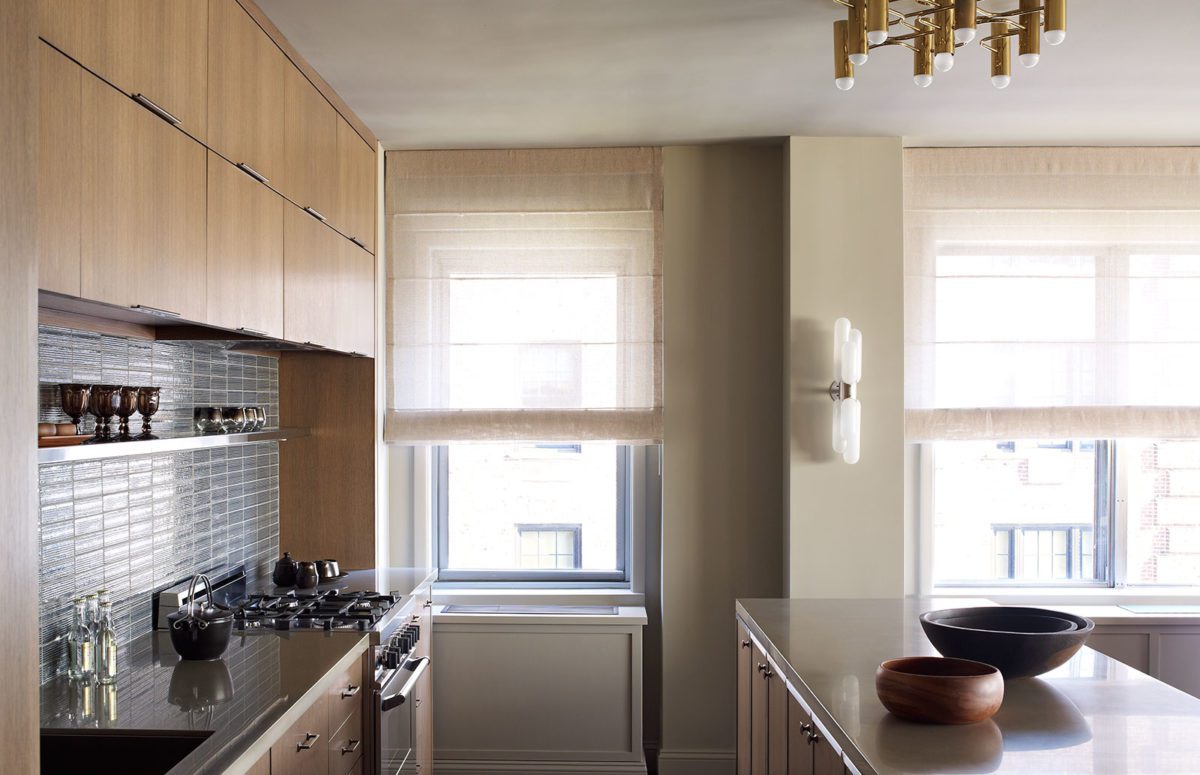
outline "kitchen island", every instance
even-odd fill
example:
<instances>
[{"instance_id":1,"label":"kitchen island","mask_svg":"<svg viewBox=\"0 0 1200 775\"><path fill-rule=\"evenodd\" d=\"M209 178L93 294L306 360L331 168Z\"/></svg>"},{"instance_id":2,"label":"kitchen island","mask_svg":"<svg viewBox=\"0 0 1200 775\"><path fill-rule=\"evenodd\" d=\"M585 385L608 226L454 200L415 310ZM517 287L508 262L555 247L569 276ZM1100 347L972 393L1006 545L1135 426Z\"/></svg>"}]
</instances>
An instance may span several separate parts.
<instances>
[{"instance_id":1,"label":"kitchen island","mask_svg":"<svg viewBox=\"0 0 1200 775\"><path fill-rule=\"evenodd\" d=\"M1006 682L1004 704L991 720L968 726L923 725L903 721L889 714L878 701L874 687L874 673L880 662L893 657L937 654L922 631L917 617L924 611L963 605L963 601L928 599L861 600L750 599L737 601L739 686L738 774L767 772L880 775L896 773L1008 773L1013 774L1200 773L1200 700L1086 647L1064 665L1040 677Z\"/></svg>"}]
</instances>

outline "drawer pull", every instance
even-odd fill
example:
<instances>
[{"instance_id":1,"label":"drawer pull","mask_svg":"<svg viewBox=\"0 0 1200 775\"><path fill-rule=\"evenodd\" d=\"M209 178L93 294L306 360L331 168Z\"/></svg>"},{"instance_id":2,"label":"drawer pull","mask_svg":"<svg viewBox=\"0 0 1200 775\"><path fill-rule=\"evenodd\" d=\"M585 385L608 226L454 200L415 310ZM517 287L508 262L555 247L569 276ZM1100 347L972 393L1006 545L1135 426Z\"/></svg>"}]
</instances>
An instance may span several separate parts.
<instances>
[{"instance_id":1,"label":"drawer pull","mask_svg":"<svg viewBox=\"0 0 1200 775\"><path fill-rule=\"evenodd\" d=\"M742 640L741 643L741 647L744 648L748 648L751 646L751 642L748 640Z\"/></svg>"},{"instance_id":2,"label":"drawer pull","mask_svg":"<svg viewBox=\"0 0 1200 775\"><path fill-rule=\"evenodd\" d=\"M309 205L302 208L302 209L311 216L322 222L327 221L327 217Z\"/></svg>"},{"instance_id":3,"label":"drawer pull","mask_svg":"<svg viewBox=\"0 0 1200 775\"><path fill-rule=\"evenodd\" d=\"M361 744L360 740L351 739L346 746L343 746L340 750L343 755L353 753L357 751Z\"/></svg>"},{"instance_id":4,"label":"drawer pull","mask_svg":"<svg viewBox=\"0 0 1200 775\"><path fill-rule=\"evenodd\" d=\"M260 336L268 336L267 332L265 331L247 327L240 327L236 329L238 332Z\"/></svg>"},{"instance_id":5,"label":"drawer pull","mask_svg":"<svg viewBox=\"0 0 1200 775\"><path fill-rule=\"evenodd\" d=\"M152 112L162 119L173 125L179 125L181 120L157 104L141 93L135 93L131 97L144 107Z\"/></svg>"},{"instance_id":6,"label":"drawer pull","mask_svg":"<svg viewBox=\"0 0 1200 775\"><path fill-rule=\"evenodd\" d=\"M366 249L367 247L364 241L354 236L352 236L348 239L362 249Z\"/></svg>"},{"instance_id":7,"label":"drawer pull","mask_svg":"<svg viewBox=\"0 0 1200 775\"><path fill-rule=\"evenodd\" d=\"M349 683L346 688L341 691L341 697L344 699L351 698L357 695L360 691L361 687Z\"/></svg>"},{"instance_id":8,"label":"drawer pull","mask_svg":"<svg viewBox=\"0 0 1200 775\"><path fill-rule=\"evenodd\" d=\"M243 162L238 162L236 167L259 182L265 184L269 183L269 179L247 164Z\"/></svg>"},{"instance_id":9,"label":"drawer pull","mask_svg":"<svg viewBox=\"0 0 1200 775\"><path fill-rule=\"evenodd\" d=\"M304 741L297 744L297 751L312 749L320 737L320 734L314 733L306 733Z\"/></svg>"}]
</instances>

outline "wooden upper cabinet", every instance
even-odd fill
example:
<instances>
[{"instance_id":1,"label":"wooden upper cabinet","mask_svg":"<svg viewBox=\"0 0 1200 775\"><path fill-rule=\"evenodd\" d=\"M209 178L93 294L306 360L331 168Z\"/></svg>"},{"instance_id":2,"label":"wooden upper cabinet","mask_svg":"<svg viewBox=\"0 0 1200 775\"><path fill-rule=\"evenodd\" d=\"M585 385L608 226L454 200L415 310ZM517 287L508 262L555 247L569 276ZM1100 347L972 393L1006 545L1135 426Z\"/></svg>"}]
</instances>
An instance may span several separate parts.
<instances>
[{"instance_id":1,"label":"wooden upper cabinet","mask_svg":"<svg viewBox=\"0 0 1200 775\"><path fill-rule=\"evenodd\" d=\"M338 350L337 336L340 287L341 253L349 243L334 231L306 213L289 204L284 207L284 338L294 342L315 344Z\"/></svg>"},{"instance_id":2,"label":"wooden upper cabinet","mask_svg":"<svg viewBox=\"0 0 1200 775\"><path fill-rule=\"evenodd\" d=\"M374 254L375 249L375 216L377 159L375 150L363 140L353 128L339 115L337 119L337 134L338 200L335 215L336 227L345 235L359 242L363 248Z\"/></svg>"},{"instance_id":3,"label":"wooden upper cabinet","mask_svg":"<svg viewBox=\"0 0 1200 775\"><path fill-rule=\"evenodd\" d=\"M235 0L209 0L208 97L208 145L234 163L247 166L279 188L283 167L283 92L285 67L292 68L282 51Z\"/></svg>"},{"instance_id":4,"label":"wooden upper cabinet","mask_svg":"<svg viewBox=\"0 0 1200 775\"><path fill-rule=\"evenodd\" d=\"M80 222L81 194L79 176L81 161L81 129L80 120L82 71L76 64L42 42L39 54L39 173L38 196L39 230L39 288L73 296L80 295Z\"/></svg>"},{"instance_id":5,"label":"wooden upper cabinet","mask_svg":"<svg viewBox=\"0 0 1200 775\"><path fill-rule=\"evenodd\" d=\"M207 285L209 289L205 322L216 326L279 338L283 338L284 212L285 203L281 196L238 169L214 153L208 153L207 221Z\"/></svg>"},{"instance_id":6,"label":"wooden upper cabinet","mask_svg":"<svg viewBox=\"0 0 1200 775\"><path fill-rule=\"evenodd\" d=\"M81 81L81 297L126 306L140 306L170 312L191 320L202 321L206 312L205 230L206 208L206 149L103 82L86 74Z\"/></svg>"},{"instance_id":7,"label":"wooden upper cabinet","mask_svg":"<svg viewBox=\"0 0 1200 775\"><path fill-rule=\"evenodd\" d=\"M290 199L302 208L311 208L325 218L333 218L337 207L337 113L325 98L299 70L289 66L285 71L283 92L284 114L284 173L279 189Z\"/></svg>"},{"instance_id":8,"label":"wooden upper cabinet","mask_svg":"<svg viewBox=\"0 0 1200 775\"><path fill-rule=\"evenodd\" d=\"M337 328L335 348L344 352L374 356L374 320L375 284L374 256L345 239L339 238L339 257L336 316Z\"/></svg>"},{"instance_id":9,"label":"wooden upper cabinet","mask_svg":"<svg viewBox=\"0 0 1200 775\"><path fill-rule=\"evenodd\" d=\"M39 32L42 37L90 70L148 106L156 106L163 118L171 117L184 130L203 142L207 131L207 98L208 0L39 0Z\"/></svg>"}]
</instances>

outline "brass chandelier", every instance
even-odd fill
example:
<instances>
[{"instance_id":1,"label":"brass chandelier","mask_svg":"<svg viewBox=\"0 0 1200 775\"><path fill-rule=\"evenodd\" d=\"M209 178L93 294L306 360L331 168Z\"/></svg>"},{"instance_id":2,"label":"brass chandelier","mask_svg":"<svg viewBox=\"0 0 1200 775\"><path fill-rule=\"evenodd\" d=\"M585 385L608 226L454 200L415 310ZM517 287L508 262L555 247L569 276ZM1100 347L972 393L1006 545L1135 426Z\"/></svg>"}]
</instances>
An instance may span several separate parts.
<instances>
[{"instance_id":1,"label":"brass chandelier","mask_svg":"<svg viewBox=\"0 0 1200 775\"><path fill-rule=\"evenodd\" d=\"M918 87L927 87L933 82L934 70L945 72L953 68L955 49L975 41L978 25L990 24L989 34L979 39L980 45L991 52L991 82L998 89L1006 88L1011 81L1010 37L1018 37L1019 60L1024 67L1034 67L1040 59L1040 42L1043 34L1048 45L1059 45L1066 38L1066 0L1019 0L1018 8L1005 11L990 11L980 6L976 0L834 0L848 9L847 19L834 21L834 48L835 82L838 89L845 91L854 87L855 67L867 63L871 50L887 46L902 46L912 50L914 81ZM906 11L892 9L892 3L906 3L916 7Z\"/></svg>"}]
</instances>

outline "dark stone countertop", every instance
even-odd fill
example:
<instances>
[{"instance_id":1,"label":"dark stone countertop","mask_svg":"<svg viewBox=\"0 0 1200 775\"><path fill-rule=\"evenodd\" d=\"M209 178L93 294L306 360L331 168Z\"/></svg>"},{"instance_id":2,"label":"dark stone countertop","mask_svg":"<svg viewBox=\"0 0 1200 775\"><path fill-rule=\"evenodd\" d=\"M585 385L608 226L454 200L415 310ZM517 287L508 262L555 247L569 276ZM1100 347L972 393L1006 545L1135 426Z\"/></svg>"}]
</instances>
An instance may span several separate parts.
<instances>
[{"instance_id":1,"label":"dark stone countertop","mask_svg":"<svg viewBox=\"0 0 1200 775\"><path fill-rule=\"evenodd\" d=\"M1200 773L1200 700L1085 646L1069 662L1039 677L1006 681L1004 703L993 718L973 725L951 726L912 723L896 719L881 705L874 690L875 670L882 661L899 656L938 655L919 626L920 612L989 602L914 598L854 600L802 599L738 599L735 611L780 669L787 681L859 773L885 775L896 773L994 773L1017 775L1120 773Z\"/></svg>"},{"instance_id":2,"label":"dark stone countertop","mask_svg":"<svg viewBox=\"0 0 1200 775\"><path fill-rule=\"evenodd\" d=\"M169 772L173 775L221 772L280 721L293 707L309 705L319 684L334 671L344 670L356 661L368 646L367 634L310 632L235 634L221 659L206 662L181 660L172 648L168 632L159 630L136 639L122 652L117 682L114 687L82 686L62 675L41 686L41 725L44 737L56 733L211 733L201 744ZM223 698L210 705L205 698Z\"/></svg>"}]
</instances>

